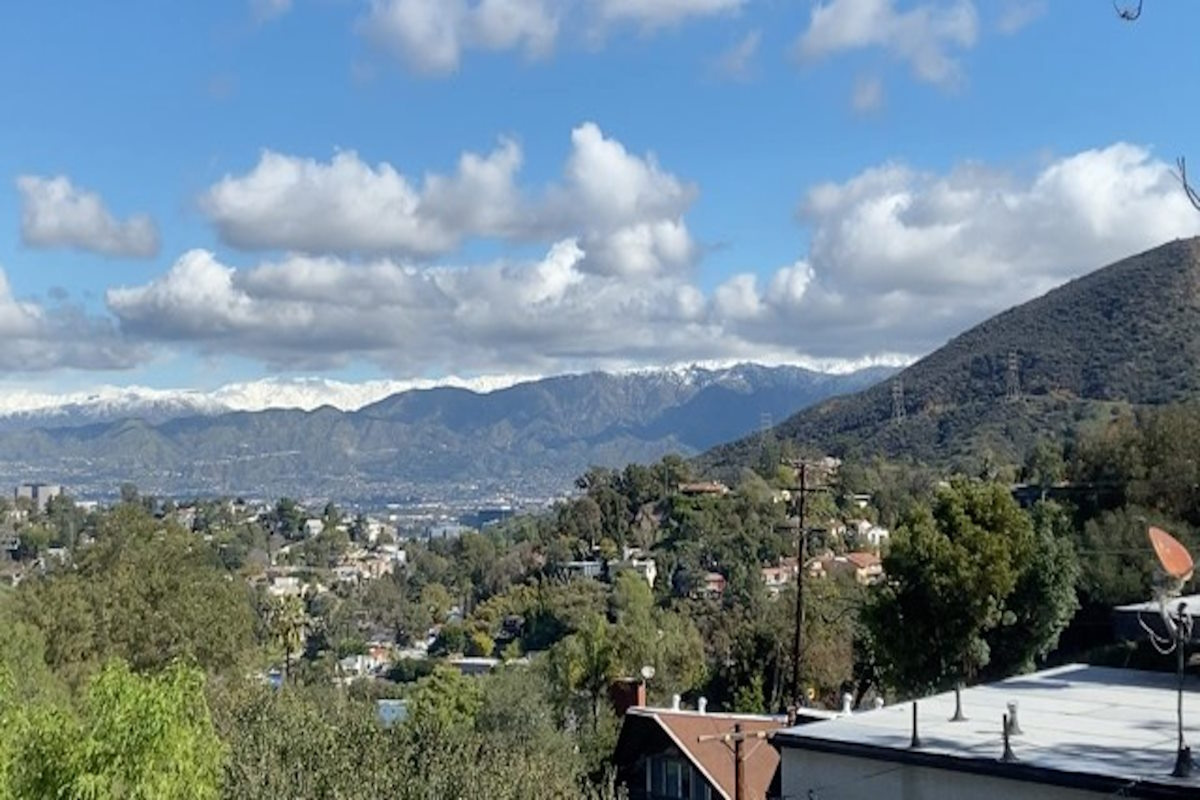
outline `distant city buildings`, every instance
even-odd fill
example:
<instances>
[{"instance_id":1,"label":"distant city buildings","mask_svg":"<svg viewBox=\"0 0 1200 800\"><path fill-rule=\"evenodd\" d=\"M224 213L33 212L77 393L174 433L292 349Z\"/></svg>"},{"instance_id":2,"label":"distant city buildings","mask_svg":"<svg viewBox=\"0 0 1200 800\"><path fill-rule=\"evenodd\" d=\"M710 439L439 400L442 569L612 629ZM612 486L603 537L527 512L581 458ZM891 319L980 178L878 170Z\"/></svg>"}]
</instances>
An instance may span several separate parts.
<instances>
[{"instance_id":1,"label":"distant city buildings","mask_svg":"<svg viewBox=\"0 0 1200 800\"><path fill-rule=\"evenodd\" d=\"M33 509L40 513L45 513L48 504L51 499L63 494L63 487L58 484L28 483L17 486L14 491L14 500L19 501L23 499L29 501Z\"/></svg>"}]
</instances>

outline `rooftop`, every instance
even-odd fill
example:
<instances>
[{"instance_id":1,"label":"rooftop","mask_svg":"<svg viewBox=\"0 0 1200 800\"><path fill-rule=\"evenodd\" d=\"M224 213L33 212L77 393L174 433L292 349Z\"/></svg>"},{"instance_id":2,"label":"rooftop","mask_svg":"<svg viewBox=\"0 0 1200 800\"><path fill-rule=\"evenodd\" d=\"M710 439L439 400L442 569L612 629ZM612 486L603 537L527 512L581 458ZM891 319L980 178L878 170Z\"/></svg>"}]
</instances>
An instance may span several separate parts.
<instances>
[{"instance_id":1,"label":"rooftop","mask_svg":"<svg viewBox=\"0 0 1200 800\"><path fill-rule=\"evenodd\" d=\"M952 691L918 701L920 749L911 749L912 702L779 731L773 738L776 745L973 772L986 772L1015 779L1116 790L1151 789L1156 796L1186 796L1200 789L1200 772L1187 780L1169 777L1176 755L1176 680L1173 674L1095 667L1076 664L966 689L961 693L966 722L949 722L956 702ZM1184 697L1185 738L1200 745L1200 679L1187 676ZM1002 718L1012 700L1018 703L1018 724L1022 732L1010 738L1017 763L1002 763Z\"/></svg>"}]
</instances>

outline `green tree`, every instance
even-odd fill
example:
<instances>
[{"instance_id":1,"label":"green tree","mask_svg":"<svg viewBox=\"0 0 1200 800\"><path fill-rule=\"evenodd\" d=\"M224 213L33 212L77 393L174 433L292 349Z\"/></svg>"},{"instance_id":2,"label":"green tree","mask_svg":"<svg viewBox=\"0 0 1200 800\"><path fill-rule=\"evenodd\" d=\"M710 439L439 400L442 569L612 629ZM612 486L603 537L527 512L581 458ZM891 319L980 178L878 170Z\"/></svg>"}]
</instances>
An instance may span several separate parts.
<instances>
[{"instance_id":1,"label":"green tree","mask_svg":"<svg viewBox=\"0 0 1200 800\"><path fill-rule=\"evenodd\" d=\"M1036 630L1022 631L1014 623L1033 608L1062 600L1058 595L1045 596L1045 583L1027 577L1036 565L1069 560L1069 551L1047 551L1049 537L1036 535L1030 518L1020 510L1003 485L959 482L939 493L932 508L918 507L895 533L883 566L887 577L872 593L864 612L886 682L901 693L920 693L973 677L988 664L1003 627L1013 628L1003 634L1005 655L1024 664L1025 656L1046 651L1065 623L1063 612L1052 611ZM1003 672L1017 666L1009 661L996 664Z\"/></svg>"},{"instance_id":2,"label":"green tree","mask_svg":"<svg viewBox=\"0 0 1200 800\"><path fill-rule=\"evenodd\" d=\"M224 570L211 547L172 524L153 519L139 506L123 504L101 521L93 544L77 553L75 568L23 581L12 598L14 616L39 628L45 637L49 664L76 682L109 658L120 657L138 671L159 669L181 658L191 660L207 671L220 672L239 666L253 646L254 615L247 587Z\"/></svg>"},{"instance_id":3,"label":"green tree","mask_svg":"<svg viewBox=\"0 0 1200 800\"><path fill-rule=\"evenodd\" d=\"M292 596L271 597L268 613L268 628L272 640L283 648L285 661L285 679L292 679L292 658L301 648L308 619L303 604L299 598Z\"/></svg>"},{"instance_id":4,"label":"green tree","mask_svg":"<svg viewBox=\"0 0 1200 800\"><path fill-rule=\"evenodd\" d=\"M92 679L79 716L58 708L34 708L19 727L22 736L11 767L13 795L20 798L94 798L98 800L152 800L168 797L184 800L211 800L218 797L224 749L211 720L204 696L204 674L196 668L174 665L158 675L144 677L133 674L122 662L112 662Z\"/></svg>"}]
</instances>

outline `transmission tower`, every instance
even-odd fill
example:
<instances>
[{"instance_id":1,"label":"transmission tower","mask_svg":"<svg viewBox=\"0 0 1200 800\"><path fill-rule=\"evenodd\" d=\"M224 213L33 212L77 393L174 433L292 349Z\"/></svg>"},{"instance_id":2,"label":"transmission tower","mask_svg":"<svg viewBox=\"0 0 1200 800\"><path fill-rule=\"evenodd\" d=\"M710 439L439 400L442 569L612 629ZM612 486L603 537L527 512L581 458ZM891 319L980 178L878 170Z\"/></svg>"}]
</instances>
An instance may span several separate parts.
<instances>
[{"instance_id":1,"label":"transmission tower","mask_svg":"<svg viewBox=\"0 0 1200 800\"><path fill-rule=\"evenodd\" d=\"M904 421L906 417L906 407L904 393L904 389L902 380L895 380L892 385L892 418L894 423L900 423Z\"/></svg>"},{"instance_id":2,"label":"transmission tower","mask_svg":"<svg viewBox=\"0 0 1200 800\"><path fill-rule=\"evenodd\" d=\"M1005 383L1005 398L1007 402L1018 402L1021 398L1020 373L1020 367L1018 354L1016 350L1010 350L1007 357L1007 361Z\"/></svg>"}]
</instances>

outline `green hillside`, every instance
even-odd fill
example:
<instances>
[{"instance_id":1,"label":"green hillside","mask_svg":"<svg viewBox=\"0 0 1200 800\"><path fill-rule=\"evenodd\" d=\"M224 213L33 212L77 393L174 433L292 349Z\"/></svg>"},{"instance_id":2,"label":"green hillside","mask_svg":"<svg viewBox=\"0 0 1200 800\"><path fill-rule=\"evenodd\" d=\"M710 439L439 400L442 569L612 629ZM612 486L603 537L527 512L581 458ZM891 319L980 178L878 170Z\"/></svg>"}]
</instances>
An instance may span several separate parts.
<instances>
[{"instance_id":1,"label":"green hillside","mask_svg":"<svg viewBox=\"0 0 1200 800\"><path fill-rule=\"evenodd\" d=\"M1125 406L1157 405L1200 396L1200 239L1177 240L1080 277L1036 299L1002 313L960 335L890 380L855 394L833 398L792 416L774 430L778 438L800 447L851 456L879 455L937 463L951 463L988 453L1005 460L1019 460L1039 436L1068 434ZM713 449L701 461L711 470L754 463L760 443L752 437ZM903 419L895 419L897 385L903 389Z\"/></svg>"}]
</instances>

